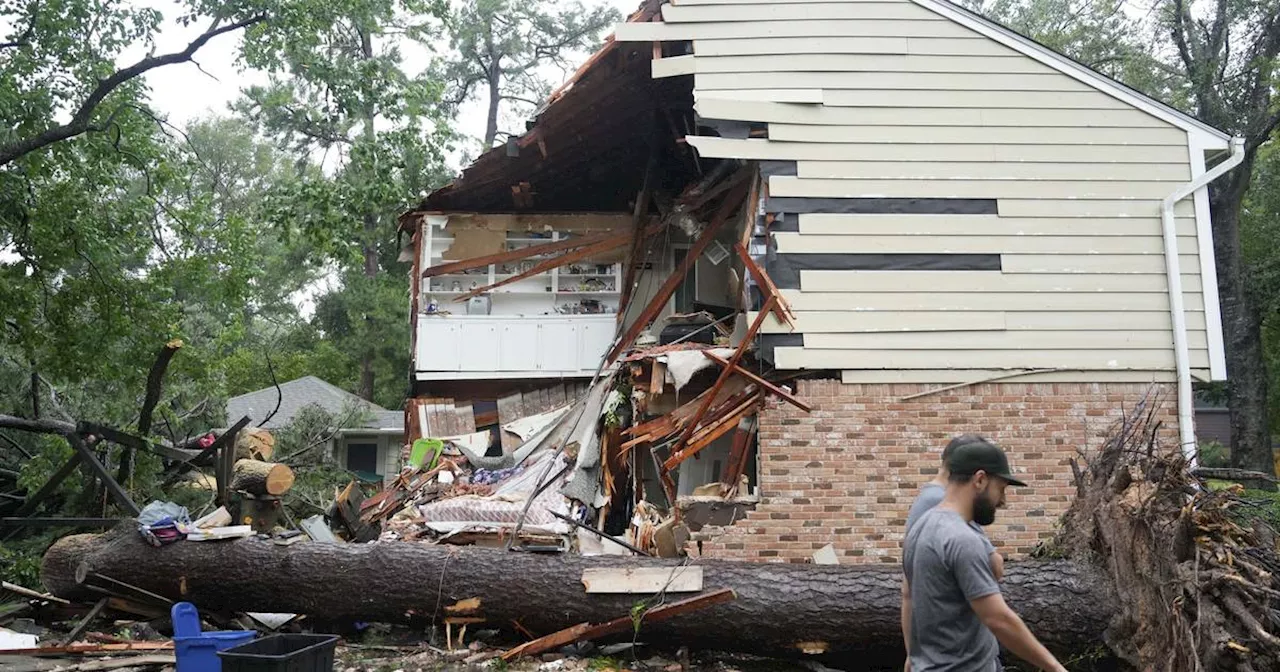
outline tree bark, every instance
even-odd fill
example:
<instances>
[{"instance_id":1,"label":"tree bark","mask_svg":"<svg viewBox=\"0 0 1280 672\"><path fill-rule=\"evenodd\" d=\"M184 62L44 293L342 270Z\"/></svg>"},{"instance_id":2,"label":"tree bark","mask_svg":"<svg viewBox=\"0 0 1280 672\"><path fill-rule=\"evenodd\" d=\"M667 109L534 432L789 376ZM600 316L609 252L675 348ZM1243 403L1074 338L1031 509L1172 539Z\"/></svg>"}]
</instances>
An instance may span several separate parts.
<instances>
[{"instance_id":1,"label":"tree bark","mask_svg":"<svg viewBox=\"0 0 1280 672\"><path fill-rule=\"evenodd\" d=\"M216 544L179 543L159 548L149 547L128 525L104 535L78 535L55 542L44 558L42 577L45 587L60 598L77 599L96 597L76 582L74 568L81 567L174 599L183 599L213 611L269 611L386 622L442 618L442 608L466 598L480 598L482 614L495 626L508 627L514 619L539 636L583 622L600 623L628 614L634 605L652 596L586 594L581 580L585 567L681 567L678 561L615 557L549 556L470 547L433 546L408 543L346 544L312 542L283 547L252 539ZM641 639L778 655L799 655L802 649L825 651L830 660L855 658L863 668L871 658L901 664L900 571L896 566L827 566L698 561L704 572L703 590L733 588L737 599L687 617L640 628ZM1085 565L1060 560L1010 563L1003 584L1006 598L1047 646L1062 652L1078 652L1098 647L1114 607L1104 578ZM667 602L693 595L666 595Z\"/></svg>"},{"instance_id":2,"label":"tree bark","mask_svg":"<svg viewBox=\"0 0 1280 672\"><path fill-rule=\"evenodd\" d=\"M1255 155L1251 153L1243 163L1211 189L1211 200L1214 246L1228 373L1227 389L1232 439L1231 467L1275 475L1268 421L1268 382L1261 337L1261 318L1248 290L1239 233L1239 221L1244 196L1250 184ZM1274 490L1275 485L1265 480L1249 483L1253 487Z\"/></svg>"},{"instance_id":3,"label":"tree bark","mask_svg":"<svg viewBox=\"0 0 1280 672\"><path fill-rule=\"evenodd\" d=\"M246 492L253 495L270 495L277 496L285 493L291 488L295 478L291 469L283 464L265 462L249 459L242 459L234 463L234 474L231 484L231 490Z\"/></svg>"}]
</instances>

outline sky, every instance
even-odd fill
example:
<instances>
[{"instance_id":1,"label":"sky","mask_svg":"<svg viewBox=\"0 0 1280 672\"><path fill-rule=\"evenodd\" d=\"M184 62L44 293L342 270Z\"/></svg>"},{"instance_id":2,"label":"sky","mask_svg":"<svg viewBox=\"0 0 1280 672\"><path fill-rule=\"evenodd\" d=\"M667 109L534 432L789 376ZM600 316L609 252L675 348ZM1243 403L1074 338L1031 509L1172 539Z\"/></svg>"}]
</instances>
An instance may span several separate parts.
<instances>
[{"instance_id":1,"label":"sky","mask_svg":"<svg viewBox=\"0 0 1280 672\"><path fill-rule=\"evenodd\" d=\"M243 87L265 83L266 77L263 73L243 70L235 62L235 54L240 35L233 33L214 38L195 55L195 62L166 66L151 71L145 77L150 88L153 107L159 113L167 114L169 122L179 127L192 120L208 116L229 114L228 105L237 99ZM181 50L208 26L204 24L183 27L170 19L178 14L179 4L160 0L140 0L140 4L156 8L168 19L156 42L157 54ZM462 108L457 120L457 130L466 135L477 138L483 135L485 123L484 100L473 100ZM417 72L426 66L429 56L425 48L403 47L408 71ZM625 17L639 6L641 0L584 0L584 4L604 3L614 7ZM549 80L557 83L572 73L562 74L558 68L550 67L542 73ZM121 63L133 61L145 54L140 49L124 55ZM575 65L585 59L588 54L580 54L574 59Z\"/></svg>"}]
</instances>

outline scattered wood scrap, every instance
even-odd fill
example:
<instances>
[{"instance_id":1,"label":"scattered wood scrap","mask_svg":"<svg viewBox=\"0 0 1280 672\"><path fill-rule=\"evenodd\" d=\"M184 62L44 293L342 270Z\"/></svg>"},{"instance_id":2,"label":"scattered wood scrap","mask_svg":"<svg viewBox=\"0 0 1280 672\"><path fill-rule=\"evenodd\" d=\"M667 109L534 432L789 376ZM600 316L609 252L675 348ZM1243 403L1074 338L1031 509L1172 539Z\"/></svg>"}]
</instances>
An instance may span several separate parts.
<instances>
[{"instance_id":1,"label":"scattered wood scrap","mask_svg":"<svg viewBox=\"0 0 1280 672\"><path fill-rule=\"evenodd\" d=\"M581 641L592 640L640 628L643 624L660 622L711 606L732 601L736 596L733 590L727 588L624 616L596 625L582 623L519 646L503 654L502 659L508 662L524 656L531 656Z\"/></svg>"}]
</instances>

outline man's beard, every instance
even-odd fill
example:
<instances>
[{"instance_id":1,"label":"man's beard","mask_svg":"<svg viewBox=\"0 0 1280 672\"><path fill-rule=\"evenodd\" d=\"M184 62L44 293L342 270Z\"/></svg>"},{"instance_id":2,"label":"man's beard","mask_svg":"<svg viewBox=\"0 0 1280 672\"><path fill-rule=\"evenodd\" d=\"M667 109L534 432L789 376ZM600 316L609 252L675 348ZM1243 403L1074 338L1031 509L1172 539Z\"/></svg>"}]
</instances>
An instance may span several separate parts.
<instances>
[{"instance_id":1,"label":"man's beard","mask_svg":"<svg viewBox=\"0 0 1280 672\"><path fill-rule=\"evenodd\" d=\"M973 518L976 523L981 526L988 526L994 522L996 514L996 505L987 497L986 492L981 492L974 495L973 510Z\"/></svg>"}]
</instances>

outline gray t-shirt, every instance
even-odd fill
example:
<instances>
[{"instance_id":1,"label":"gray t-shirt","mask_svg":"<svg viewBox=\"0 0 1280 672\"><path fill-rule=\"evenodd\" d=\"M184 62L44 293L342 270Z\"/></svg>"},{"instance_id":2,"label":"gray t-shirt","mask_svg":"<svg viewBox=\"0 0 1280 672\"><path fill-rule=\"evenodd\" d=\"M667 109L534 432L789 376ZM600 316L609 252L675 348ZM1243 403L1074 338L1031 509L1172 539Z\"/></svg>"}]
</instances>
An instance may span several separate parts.
<instances>
[{"instance_id":1,"label":"gray t-shirt","mask_svg":"<svg viewBox=\"0 0 1280 672\"><path fill-rule=\"evenodd\" d=\"M981 621L970 605L970 601L1000 592L983 543L959 514L952 510L933 508L922 514L907 537L904 553L904 572L910 588L911 612L910 655L912 672L993 672L997 670L999 647L994 635Z\"/></svg>"},{"instance_id":2,"label":"gray t-shirt","mask_svg":"<svg viewBox=\"0 0 1280 672\"><path fill-rule=\"evenodd\" d=\"M946 490L945 487L936 483L930 482L922 485L920 493L914 501L909 511L906 524L906 535L909 535L914 524L922 514L932 509L944 500ZM994 545L986 535L982 527L975 522L970 521L969 526L981 536L988 556L995 551Z\"/></svg>"}]
</instances>

